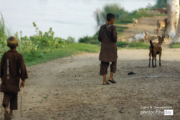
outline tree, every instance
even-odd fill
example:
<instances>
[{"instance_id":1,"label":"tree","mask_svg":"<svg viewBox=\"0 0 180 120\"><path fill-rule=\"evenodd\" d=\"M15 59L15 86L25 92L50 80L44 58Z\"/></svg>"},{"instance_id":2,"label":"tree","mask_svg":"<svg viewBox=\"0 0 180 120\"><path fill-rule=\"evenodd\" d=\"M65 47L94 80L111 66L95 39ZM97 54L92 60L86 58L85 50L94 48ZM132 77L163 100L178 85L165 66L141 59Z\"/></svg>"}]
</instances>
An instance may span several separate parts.
<instances>
[{"instance_id":1,"label":"tree","mask_svg":"<svg viewBox=\"0 0 180 120\"><path fill-rule=\"evenodd\" d=\"M180 16L179 18L178 27L177 28L175 37L172 39L171 44L178 42L180 42Z\"/></svg>"},{"instance_id":2,"label":"tree","mask_svg":"<svg viewBox=\"0 0 180 120\"><path fill-rule=\"evenodd\" d=\"M173 33L174 35L177 28L179 17L179 0L167 0L167 10L168 16L167 23L167 27L166 31L169 36L172 37L173 37Z\"/></svg>"},{"instance_id":3,"label":"tree","mask_svg":"<svg viewBox=\"0 0 180 120\"><path fill-rule=\"evenodd\" d=\"M177 43L175 42L180 42L180 13L179 15L179 20L177 28L175 37L172 39L171 44L175 43L173 42ZM180 2L180 1L179 0L179 2Z\"/></svg>"},{"instance_id":4,"label":"tree","mask_svg":"<svg viewBox=\"0 0 180 120\"><path fill-rule=\"evenodd\" d=\"M167 0L157 0L156 5L157 5L157 9L158 8L166 7L167 5Z\"/></svg>"}]
</instances>

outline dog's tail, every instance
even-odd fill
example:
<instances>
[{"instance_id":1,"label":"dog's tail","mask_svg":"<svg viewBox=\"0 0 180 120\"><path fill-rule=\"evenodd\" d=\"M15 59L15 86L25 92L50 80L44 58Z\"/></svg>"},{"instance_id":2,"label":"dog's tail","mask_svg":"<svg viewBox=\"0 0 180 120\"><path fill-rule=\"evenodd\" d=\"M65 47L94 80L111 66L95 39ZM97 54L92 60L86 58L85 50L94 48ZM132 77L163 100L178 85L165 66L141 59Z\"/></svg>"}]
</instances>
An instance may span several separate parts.
<instances>
[{"instance_id":1,"label":"dog's tail","mask_svg":"<svg viewBox=\"0 0 180 120\"><path fill-rule=\"evenodd\" d=\"M153 51L154 47L152 43L152 40L150 40L150 44L152 56L153 58Z\"/></svg>"}]
</instances>

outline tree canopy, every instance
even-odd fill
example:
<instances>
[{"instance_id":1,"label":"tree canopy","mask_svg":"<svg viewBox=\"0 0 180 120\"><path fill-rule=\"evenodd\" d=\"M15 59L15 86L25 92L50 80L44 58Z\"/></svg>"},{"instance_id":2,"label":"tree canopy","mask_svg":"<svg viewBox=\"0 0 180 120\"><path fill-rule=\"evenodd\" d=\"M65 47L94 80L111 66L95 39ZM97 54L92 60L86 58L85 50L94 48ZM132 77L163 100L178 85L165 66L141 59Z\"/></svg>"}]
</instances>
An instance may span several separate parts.
<instances>
[{"instance_id":1,"label":"tree canopy","mask_svg":"<svg viewBox=\"0 0 180 120\"><path fill-rule=\"evenodd\" d=\"M156 4L158 9L159 8L167 7L167 0L157 0Z\"/></svg>"}]
</instances>

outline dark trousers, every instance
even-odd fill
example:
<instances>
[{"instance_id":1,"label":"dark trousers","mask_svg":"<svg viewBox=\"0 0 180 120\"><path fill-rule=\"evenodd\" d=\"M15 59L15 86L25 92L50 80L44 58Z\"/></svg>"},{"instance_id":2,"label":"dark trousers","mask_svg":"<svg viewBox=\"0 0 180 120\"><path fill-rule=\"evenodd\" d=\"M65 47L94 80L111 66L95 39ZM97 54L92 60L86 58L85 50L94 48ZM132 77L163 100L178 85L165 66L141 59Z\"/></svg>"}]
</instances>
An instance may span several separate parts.
<instances>
[{"instance_id":1,"label":"dark trousers","mask_svg":"<svg viewBox=\"0 0 180 120\"><path fill-rule=\"evenodd\" d=\"M100 75L106 75L107 74L107 70L109 66L109 62L105 62L101 61L100 70ZM113 62L112 62L110 66L110 71L114 73L116 72L117 61Z\"/></svg>"},{"instance_id":2,"label":"dark trousers","mask_svg":"<svg viewBox=\"0 0 180 120\"><path fill-rule=\"evenodd\" d=\"M18 102L17 104L18 100L18 92L15 93L11 92L4 92L4 96L2 106L3 104L4 109L7 105L8 107L10 102L10 109L13 110L17 110L18 108Z\"/></svg>"}]
</instances>

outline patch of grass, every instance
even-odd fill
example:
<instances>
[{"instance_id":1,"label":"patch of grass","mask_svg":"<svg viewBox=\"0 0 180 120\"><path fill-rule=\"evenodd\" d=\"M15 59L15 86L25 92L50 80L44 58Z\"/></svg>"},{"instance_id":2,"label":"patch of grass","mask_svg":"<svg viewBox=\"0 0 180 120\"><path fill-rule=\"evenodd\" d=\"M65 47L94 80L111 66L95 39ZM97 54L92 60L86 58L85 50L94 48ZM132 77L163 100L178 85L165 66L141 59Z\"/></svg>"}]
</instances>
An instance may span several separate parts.
<instances>
[{"instance_id":1,"label":"patch of grass","mask_svg":"<svg viewBox=\"0 0 180 120\"><path fill-rule=\"evenodd\" d=\"M28 66L34 65L47 62L51 60L58 59L56 58L61 58L73 55L78 54L85 52L98 52L100 49L100 47L97 47L97 45L86 44L82 43L74 43L67 45L63 45L65 46L60 48L54 49L46 53L43 53L42 56L43 57L41 57L29 62L27 61L24 63Z\"/></svg>"},{"instance_id":2,"label":"patch of grass","mask_svg":"<svg viewBox=\"0 0 180 120\"><path fill-rule=\"evenodd\" d=\"M137 42L139 43L134 42L130 43L121 41L119 41L115 44L117 44L117 47L121 48L125 48L130 49L128 48L133 49L149 49L149 45L143 42Z\"/></svg>"},{"instance_id":3,"label":"patch of grass","mask_svg":"<svg viewBox=\"0 0 180 120\"><path fill-rule=\"evenodd\" d=\"M171 44L170 48L180 48L180 43L176 43L172 45Z\"/></svg>"}]
</instances>

